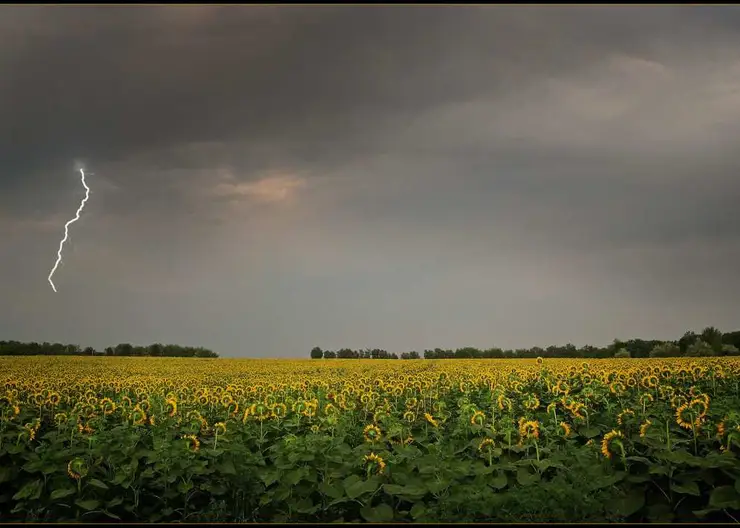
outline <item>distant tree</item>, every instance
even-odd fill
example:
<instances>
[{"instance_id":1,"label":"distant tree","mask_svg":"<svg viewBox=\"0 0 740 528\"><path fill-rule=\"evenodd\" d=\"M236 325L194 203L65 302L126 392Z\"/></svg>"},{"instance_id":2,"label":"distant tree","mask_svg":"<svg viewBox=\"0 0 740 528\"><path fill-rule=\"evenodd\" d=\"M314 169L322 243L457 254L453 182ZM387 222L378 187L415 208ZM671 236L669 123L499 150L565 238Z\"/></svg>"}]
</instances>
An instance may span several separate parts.
<instances>
[{"instance_id":1,"label":"distant tree","mask_svg":"<svg viewBox=\"0 0 740 528\"><path fill-rule=\"evenodd\" d=\"M738 347L735 346L730 344L724 344L722 347L722 351L723 355L732 356L740 355L740 351L739 351Z\"/></svg>"},{"instance_id":2,"label":"distant tree","mask_svg":"<svg viewBox=\"0 0 740 528\"><path fill-rule=\"evenodd\" d=\"M351 359L355 357L354 353L351 349L347 348L344 348L337 351L337 356L338 358L347 359Z\"/></svg>"},{"instance_id":3,"label":"distant tree","mask_svg":"<svg viewBox=\"0 0 740 528\"><path fill-rule=\"evenodd\" d=\"M617 358L629 358L631 357L630 352L625 348L623 347L621 348L615 352L614 357Z\"/></svg>"},{"instance_id":4,"label":"distant tree","mask_svg":"<svg viewBox=\"0 0 740 528\"><path fill-rule=\"evenodd\" d=\"M418 352L416 351L411 351L409 354L409 359L420 359L420 356Z\"/></svg>"},{"instance_id":5,"label":"distant tree","mask_svg":"<svg viewBox=\"0 0 740 528\"><path fill-rule=\"evenodd\" d=\"M732 331L734 332L723 333L722 340L723 344L732 345L740 349L740 331Z\"/></svg>"},{"instance_id":6,"label":"distant tree","mask_svg":"<svg viewBox=\"0 0 740 528\"><path fill-rule=\"evenodd\" d=\"M324 354L321 348L317 346L312 349L310 353L310 357L313 359L319 359L323 358Z\"/></svg>"},{"instance_id":7,"label":"distant tree","mask_svg":"<svg viewBox=\"0 0 740 528\"><path fill-rule=\"evenodd\" d=\"M679 339L678 344L681 352L685 352L688 350L689 346L693 344L698 338L697 334L692 331L688 331Z\"/></svg>"},{"instance_id":8,"label":"distant tree","mask_svg":"<svg viewBox=\"0 0 740 528\"><path fill-rule=\"evenodd\" d=\"M323 352L323 357L326 359L335 359L337 356L336 352L328 350Z\"/></svg>"},{"instance_id":9,"label":"distant tree","mask_svg":"<svg viewBox=\"0 0 740 528\"><path fill-rule=\"evenodd\" d=\"M721 353L722 349L722 340L723 336L722 332L715 327L709 326L703 329L700 335L700 339L710 345L715 353L716 354Z\"/></svg>"},{"instance_id":10,"label":"distant tree","mask_svg":"<svg viewBox=\"0 0 740 528\"><path fill-rule=\"evenodd\" d=\"M676 343L670 342L664 342L654 346L650 352L649 357L655 358L676 357L680 356L681 352L680 348Z\"/></svg>"},{"instance_id":11,"label":"distant tree","mask_svg":"<svg viewBox=\"0 0 740 528\"><path fill-rule=\"evenodd\" d=\"M700 357L713 356L716 354L710 344L702 340L698 340L689 346L684 355L688 357Z\"/></svg>"}]
</instances>

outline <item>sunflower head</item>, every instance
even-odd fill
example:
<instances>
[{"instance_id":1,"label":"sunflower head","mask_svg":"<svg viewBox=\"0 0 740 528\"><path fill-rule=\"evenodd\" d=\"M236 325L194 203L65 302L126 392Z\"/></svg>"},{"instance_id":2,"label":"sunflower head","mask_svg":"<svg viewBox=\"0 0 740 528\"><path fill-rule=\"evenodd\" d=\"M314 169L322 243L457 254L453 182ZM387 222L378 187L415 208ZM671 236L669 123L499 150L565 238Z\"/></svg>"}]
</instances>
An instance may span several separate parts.
<instances>
[{"instance_id":1,"label":"sunflower head","mask_svg":"<svg viewBox=\"0 0 740 528\"><path fill-rule=\"evenodd\" d=\"M104 415L108 416L114 413L116 409L116 404L109 398L103 398L100 402L100 406L102 411Z\"/></svg>"},{"instance_id":2,"label":"sunflower head","mask_svg":"<svg viewBox=\"0 0 740 528\"><path fill-rule=\"evenodd\" d=\"M624 409L618 414L617 419L617 423L620 425L624 425L625 422L630 419L634 418L635 414L633 410L631 409L627 408L625 409Z\"/></svg>"},{"instance_id":3,"label":"sunflower head","mask_svg":"<svg viewBox=\"0 0 740 528\"><path fill-rule=\"evenodd\" d=\"M559 425L562 436L566 438L570 436L572 432L572 430L569 424L563 421L559 421Z\"/></svg>"},{"instance_id":4,"label":"sunflower head","mask_svg":"<svg viewBox=\"0 0 740 528\"><path fill-rule=\"evenodd\" d=\"M682 428L690 430L699 424L700 419L696 412L687 402L677 407L675 415L677 424Z\"/></svg>"},{"instance_id":5,"label":"sunflower head","mask_svg":"<svg viewBox=\"0 0 740 528\"><path fill-rule=\"evenodd\" d=\"M539 438L539 425L538 421L534 420L523 420L525 421L520 421L519 430L520 437L523 439L535 439Z\"/></svg>"},{"instance_id":6,"label":"sunflower head","mask_svg":"<svg viewBox=\"0 0 740 528\"><path fill-rule=\"evenodd\" d=\"M375 424L370 424L365 427L363 431L363 435L365 439L365 441L370 443L379 441L382 436L381 431Z\"/></svg>"},{"instance_id":7,"label":"sunflower head","mask_svg":"<svg viewBox=\"0 0 740 528\"><path fill-rule=\"evenodd\" d=\"M85 477L88 473L88 467L86 463L82 458L76 457L69 462L67 468L67 472L70 477L75 480L79 480Z\"/></svg>"},{"instance_id":8,"label":"sunflower head","mask_svg":"<svg viewBox=\"0 0 740 528\"><path fill-rule=\"evenodd\" d=\"M285 417L287 413L287 408L286 404L278 402L274 404L271 409L271 416L274 418L281 419Z\"/></svg>"},{"instance_id":9,"label":"sunflower head","mask_svg":"<svg viewBox=\"0 0 740 528\"><path fill-rule=\"evenodd\" d=\"M473 425L483 426L485 422L486 416L485 418L485 413L479 410L475 410L477 411L474 411L469 422Z\"/></svg>"},{"instance_id":10,"label":"sunflower head","mask_svg":"<svg viewBox=\"0 0 740 528\"><path fill-rule=\"evenodd\" d=\"M643 438L646 436L648 428L653 424L650 420L644 420L646 421L642 423L640 427L640 431L639 436Z\"/></svg>"},{"instance_id":11,"label":"sunflower head","mask_svg":"<svg viewBox=\"0 0 740 528\"><path fill-rule=\"evenodd\" d=\"M478 447L479 452L480 451L488 451L492 450L495 446L494 440L490 438L484 438L480 443Z\"/></svg>"},{"instance_id":12,"label":"sunflower head","mask_svg":"<svg viewBox=\"0 0 740 528\"><path fill-rule=\"evenodd\" d=\"M191 434L187 434L182 437L186 442L189 449L193 452L198 452L200 447L200 443L197 437Z\"/></svg>"},{"instance_id":13,"label":"sunflower head","mask_svg":"<svg viewBox=\"0 0 740 528\"><path fill-rule=\"evenodd\" d=\"M622 440L624 437L621 431L616 430L612 430L603 437L601 445L601 452L605 458L611 459L613 455L613 449L615 445L623 448Z\"/></svg>"},{"instance_id":14,"label":"sunflower head","mask_svg":"<svg viewBox=\"0 0 740 528\"><path fill-rule=\"evenodd\" d=\"M432 415L428 413L424 413L424 417L427 421L431 425L436 428L440 425L439 424Z\"/></svg>"},{"instance_id":15,"label":"sunflower head","mask_svg":"<svg viewBox=\"0 0 740 528\"><path fill-rule=\"evenodd\" d=\"M368 472L375 470L377 474L382 474L386 466L384 459L377 455L373 452L372 452L364 457L364 461L367 468Z\"/></svg>"},{"instance_id":16,"label":"sunflower head","mask_svg":"<svg viewBox=\"0 0 740 528\"><path fill-rule=\"evenodd\" d=\"M133 425L137 425L136 426L145 424L147 421L147 415L145 411L138 405L134 407L131 413L131 417Z\"/></svg>"}]
</instances>

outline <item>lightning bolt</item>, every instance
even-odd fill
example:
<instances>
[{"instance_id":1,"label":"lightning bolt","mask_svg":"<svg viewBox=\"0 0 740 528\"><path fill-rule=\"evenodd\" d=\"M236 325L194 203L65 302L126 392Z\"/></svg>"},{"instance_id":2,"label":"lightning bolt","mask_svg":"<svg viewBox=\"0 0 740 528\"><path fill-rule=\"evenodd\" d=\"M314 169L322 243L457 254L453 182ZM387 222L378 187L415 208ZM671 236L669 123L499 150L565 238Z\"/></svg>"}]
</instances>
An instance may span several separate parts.
<instances>
[{"instance_id":1,"label":"lightning bolt","mask_svg":"<svg viewBox=\"0 0 740 528\"><path fill-rule=\"evenodd\" d=\"M57 255L57 259L48 277L48 280L55 293L57 292L55 285L52 281L52 277L61 261L62 257L62 251L64 243L67 241L69 233L68 229L71 224L78 220L88 198L90 193L90 189L87 185L85 179L85 174L83 169L79 169L81 176L81 181L86 190L86 195L82 200L74 218L70 220L65 224L64 229L65 231L64 238L60 241L59 248Z\"/></svg>"}]
</instances>

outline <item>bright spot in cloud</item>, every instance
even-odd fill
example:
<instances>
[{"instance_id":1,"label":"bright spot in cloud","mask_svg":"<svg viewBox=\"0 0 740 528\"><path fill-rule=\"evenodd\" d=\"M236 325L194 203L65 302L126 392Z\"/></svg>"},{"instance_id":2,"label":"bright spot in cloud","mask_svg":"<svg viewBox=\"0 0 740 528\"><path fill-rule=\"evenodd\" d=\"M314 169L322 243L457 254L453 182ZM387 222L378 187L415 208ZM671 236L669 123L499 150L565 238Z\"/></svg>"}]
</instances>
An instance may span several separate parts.
<instances>
[{"instance_id":1,"label":"bright spot in cloud","mask_svg":"<svg viewBox=\"0 0 740 528\"><path fill-rule=\"evenodd\" d=\"M291 175L275 174L255 181L239 182L231 175L225 176L213 189L213 195L234 200L245 198L260 202L273 203L284 202L292 200L300 189L306 185L305 179Z\"/></svg>"}]
</instances>

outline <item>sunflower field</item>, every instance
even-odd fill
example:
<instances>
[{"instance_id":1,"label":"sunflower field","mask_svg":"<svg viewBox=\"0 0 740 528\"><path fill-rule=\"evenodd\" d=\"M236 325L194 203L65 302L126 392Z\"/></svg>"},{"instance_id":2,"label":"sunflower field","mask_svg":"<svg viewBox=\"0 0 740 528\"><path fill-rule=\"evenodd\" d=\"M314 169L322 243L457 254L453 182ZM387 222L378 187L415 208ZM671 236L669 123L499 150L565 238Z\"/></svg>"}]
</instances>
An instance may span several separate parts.
<instances>
[{"instance_id":1,"label":"sunflower field","mask_svg":"<svg viewBox=\"0 0 740 528\"><path fill-rule=\"evenodd\" d=\"M66 357L0 357L0 520L33 521L246 522L631 521L738 521L740 512L740 359L731 358L563 360L424 360L393 362L361 360L262 360Z\"/></svg>"}]
</instances>

